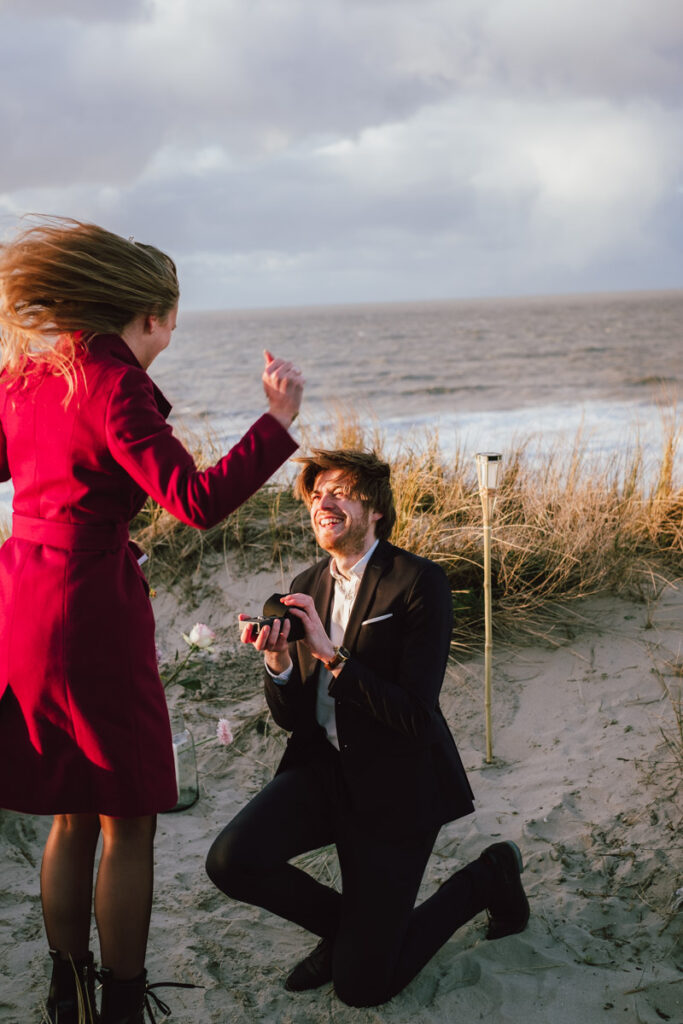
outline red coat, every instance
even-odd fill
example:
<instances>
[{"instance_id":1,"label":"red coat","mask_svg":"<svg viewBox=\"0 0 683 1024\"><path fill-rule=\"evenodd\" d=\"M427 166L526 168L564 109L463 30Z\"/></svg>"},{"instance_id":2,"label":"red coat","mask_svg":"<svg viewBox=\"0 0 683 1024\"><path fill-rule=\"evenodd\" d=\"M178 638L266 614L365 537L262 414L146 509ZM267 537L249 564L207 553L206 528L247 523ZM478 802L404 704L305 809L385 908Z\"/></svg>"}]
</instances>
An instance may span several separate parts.
<instances>
[{"instance_id":1,"label":"red coat","mask_svg":"<svg viewBox=\"0 0 683 1024\"><path fill-rule=\"evenodd\" d=\"M297 447L287 432L268 413L260 418L233 449L214 466L200 472L165 420L171 407L120 337L108 335L95 338L78 374L75 396L64 408L65 381L47 369L30 376L25 386L0 374L0 479L14 481L13 535L0 549L0 807L34 813L96 812L119 816L151 814L174 806L176 791L169 720L156 662L153 615L146 581L137 561L139 553L128 541L127 525L149 495L184 522L203 529L217 523L257 490Z\"/></svg>"}]
</instances>

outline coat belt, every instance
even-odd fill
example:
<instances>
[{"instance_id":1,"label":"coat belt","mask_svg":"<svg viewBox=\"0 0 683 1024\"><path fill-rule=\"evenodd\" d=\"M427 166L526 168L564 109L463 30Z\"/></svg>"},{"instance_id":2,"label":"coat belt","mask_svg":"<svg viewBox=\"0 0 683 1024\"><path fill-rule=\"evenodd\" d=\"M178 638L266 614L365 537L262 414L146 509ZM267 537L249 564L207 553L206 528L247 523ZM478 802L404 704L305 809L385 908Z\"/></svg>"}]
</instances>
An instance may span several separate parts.
<instances>
[{"instance_id":1,"label":"coat belt","mask_svg":"<svg viewBox=\"0 0 683 1024\"><path fill-rule=\"evenodd\" d=\"M129 537L127 524L123 523L106 524L98 523L89 524L81 523L69 523L19 515L15 513L13 517L12 537L19 539L68 550L103 551L124 547L128 542Z\"/></svg>"}]
</instances>

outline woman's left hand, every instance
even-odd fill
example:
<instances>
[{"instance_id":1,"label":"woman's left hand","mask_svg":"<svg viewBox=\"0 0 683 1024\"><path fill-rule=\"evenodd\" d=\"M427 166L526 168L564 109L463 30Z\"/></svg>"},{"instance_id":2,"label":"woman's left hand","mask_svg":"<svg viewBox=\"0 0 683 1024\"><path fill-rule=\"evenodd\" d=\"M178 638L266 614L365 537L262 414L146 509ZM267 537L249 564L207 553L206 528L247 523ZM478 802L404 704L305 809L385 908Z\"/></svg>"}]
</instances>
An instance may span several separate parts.
<instances>
[{"instance_id":1,"label":"woman's left hand","mask_svg":"<svg viewBox=\"0 0 683 1024\"><path fill-rule=\"evenodd\" d=\"M275 357L266 349L264 353L265 365L262 376L262 380L266 396L268 400L270 414L282 424L287 430L298 414L302 398L305 381L299 369L290 362Z\"/></svg>"}]
</instances>

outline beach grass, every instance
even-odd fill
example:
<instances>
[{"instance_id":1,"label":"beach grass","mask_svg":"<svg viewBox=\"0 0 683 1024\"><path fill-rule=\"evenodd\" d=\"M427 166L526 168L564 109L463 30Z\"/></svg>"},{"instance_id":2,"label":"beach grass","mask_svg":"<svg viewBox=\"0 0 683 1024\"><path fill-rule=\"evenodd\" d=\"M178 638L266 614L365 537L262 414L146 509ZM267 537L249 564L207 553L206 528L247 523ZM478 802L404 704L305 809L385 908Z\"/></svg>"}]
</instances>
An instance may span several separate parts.
<instances>
[{"instance_id":1,"label":"beach grass","mask_svg":"<svg viewBox=\"0 0 683 1024\"><path fill-rule=\"evenodd\" d=\"M540 458L529 455L530 442L522 440L504 455L492 531L494 627L501 633L538 632L558 604L610 592L650 601L669 583L683 577L683 487L678 484L675 472L681 429L674 415L668 416L661 449L653 467L636 441L626 453L598 463L579 434L571 445L559 446ZM456 622L454 645L466 649L483 627L483 558L482 512L473 457L460 448L445 461L437 433L425 433L405 439L389 453L377 425L366 425L347 412L341 412L325 447L370 446L390 461L397 513L392 542L442 564L452 587ZM236 557L247 571L263 567L283 567L286 576L289 563L313 560L321 555L313 541L306 509L292 494L292 477L264 487L220 525L206 531L189 529L150 500L134 523L134 536L149 555L151 580L184 587L192 592L219 558ZM192 444L199 466L209 465L220 453L208 439ZM321 442L306 436L304 450Z\"/></svg>"}]
</instances>

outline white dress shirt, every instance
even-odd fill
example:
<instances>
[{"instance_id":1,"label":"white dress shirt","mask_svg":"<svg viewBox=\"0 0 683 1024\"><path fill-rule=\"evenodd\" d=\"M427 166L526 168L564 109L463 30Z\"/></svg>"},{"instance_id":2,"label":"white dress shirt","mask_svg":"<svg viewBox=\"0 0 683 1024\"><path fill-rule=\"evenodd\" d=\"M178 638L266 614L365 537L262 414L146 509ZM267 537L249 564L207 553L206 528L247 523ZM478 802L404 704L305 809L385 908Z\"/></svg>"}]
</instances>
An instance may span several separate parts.
<instances>
[{"instance_id":1,"label":"white dress shirt","mask_svg":"<svg viewBox=\"0 0 683 1024\"><path fill-rule=\"evenodd\" d=\"M338 568L335 559L331 560L329 570L335 582L332 603L329 636L335 648L341 645L365 568L378 543L377 539L364 555L349 570L349 575L345 576ZM339 744L336 727L335 700L327 693L332 674L321 664L316 697L316 719L325 730L328 740L339 751ZM285 685L291 674L292 666L280 675L273 674L266 665L267 670L278 685Z\"/></svg>"}]
</instances>

